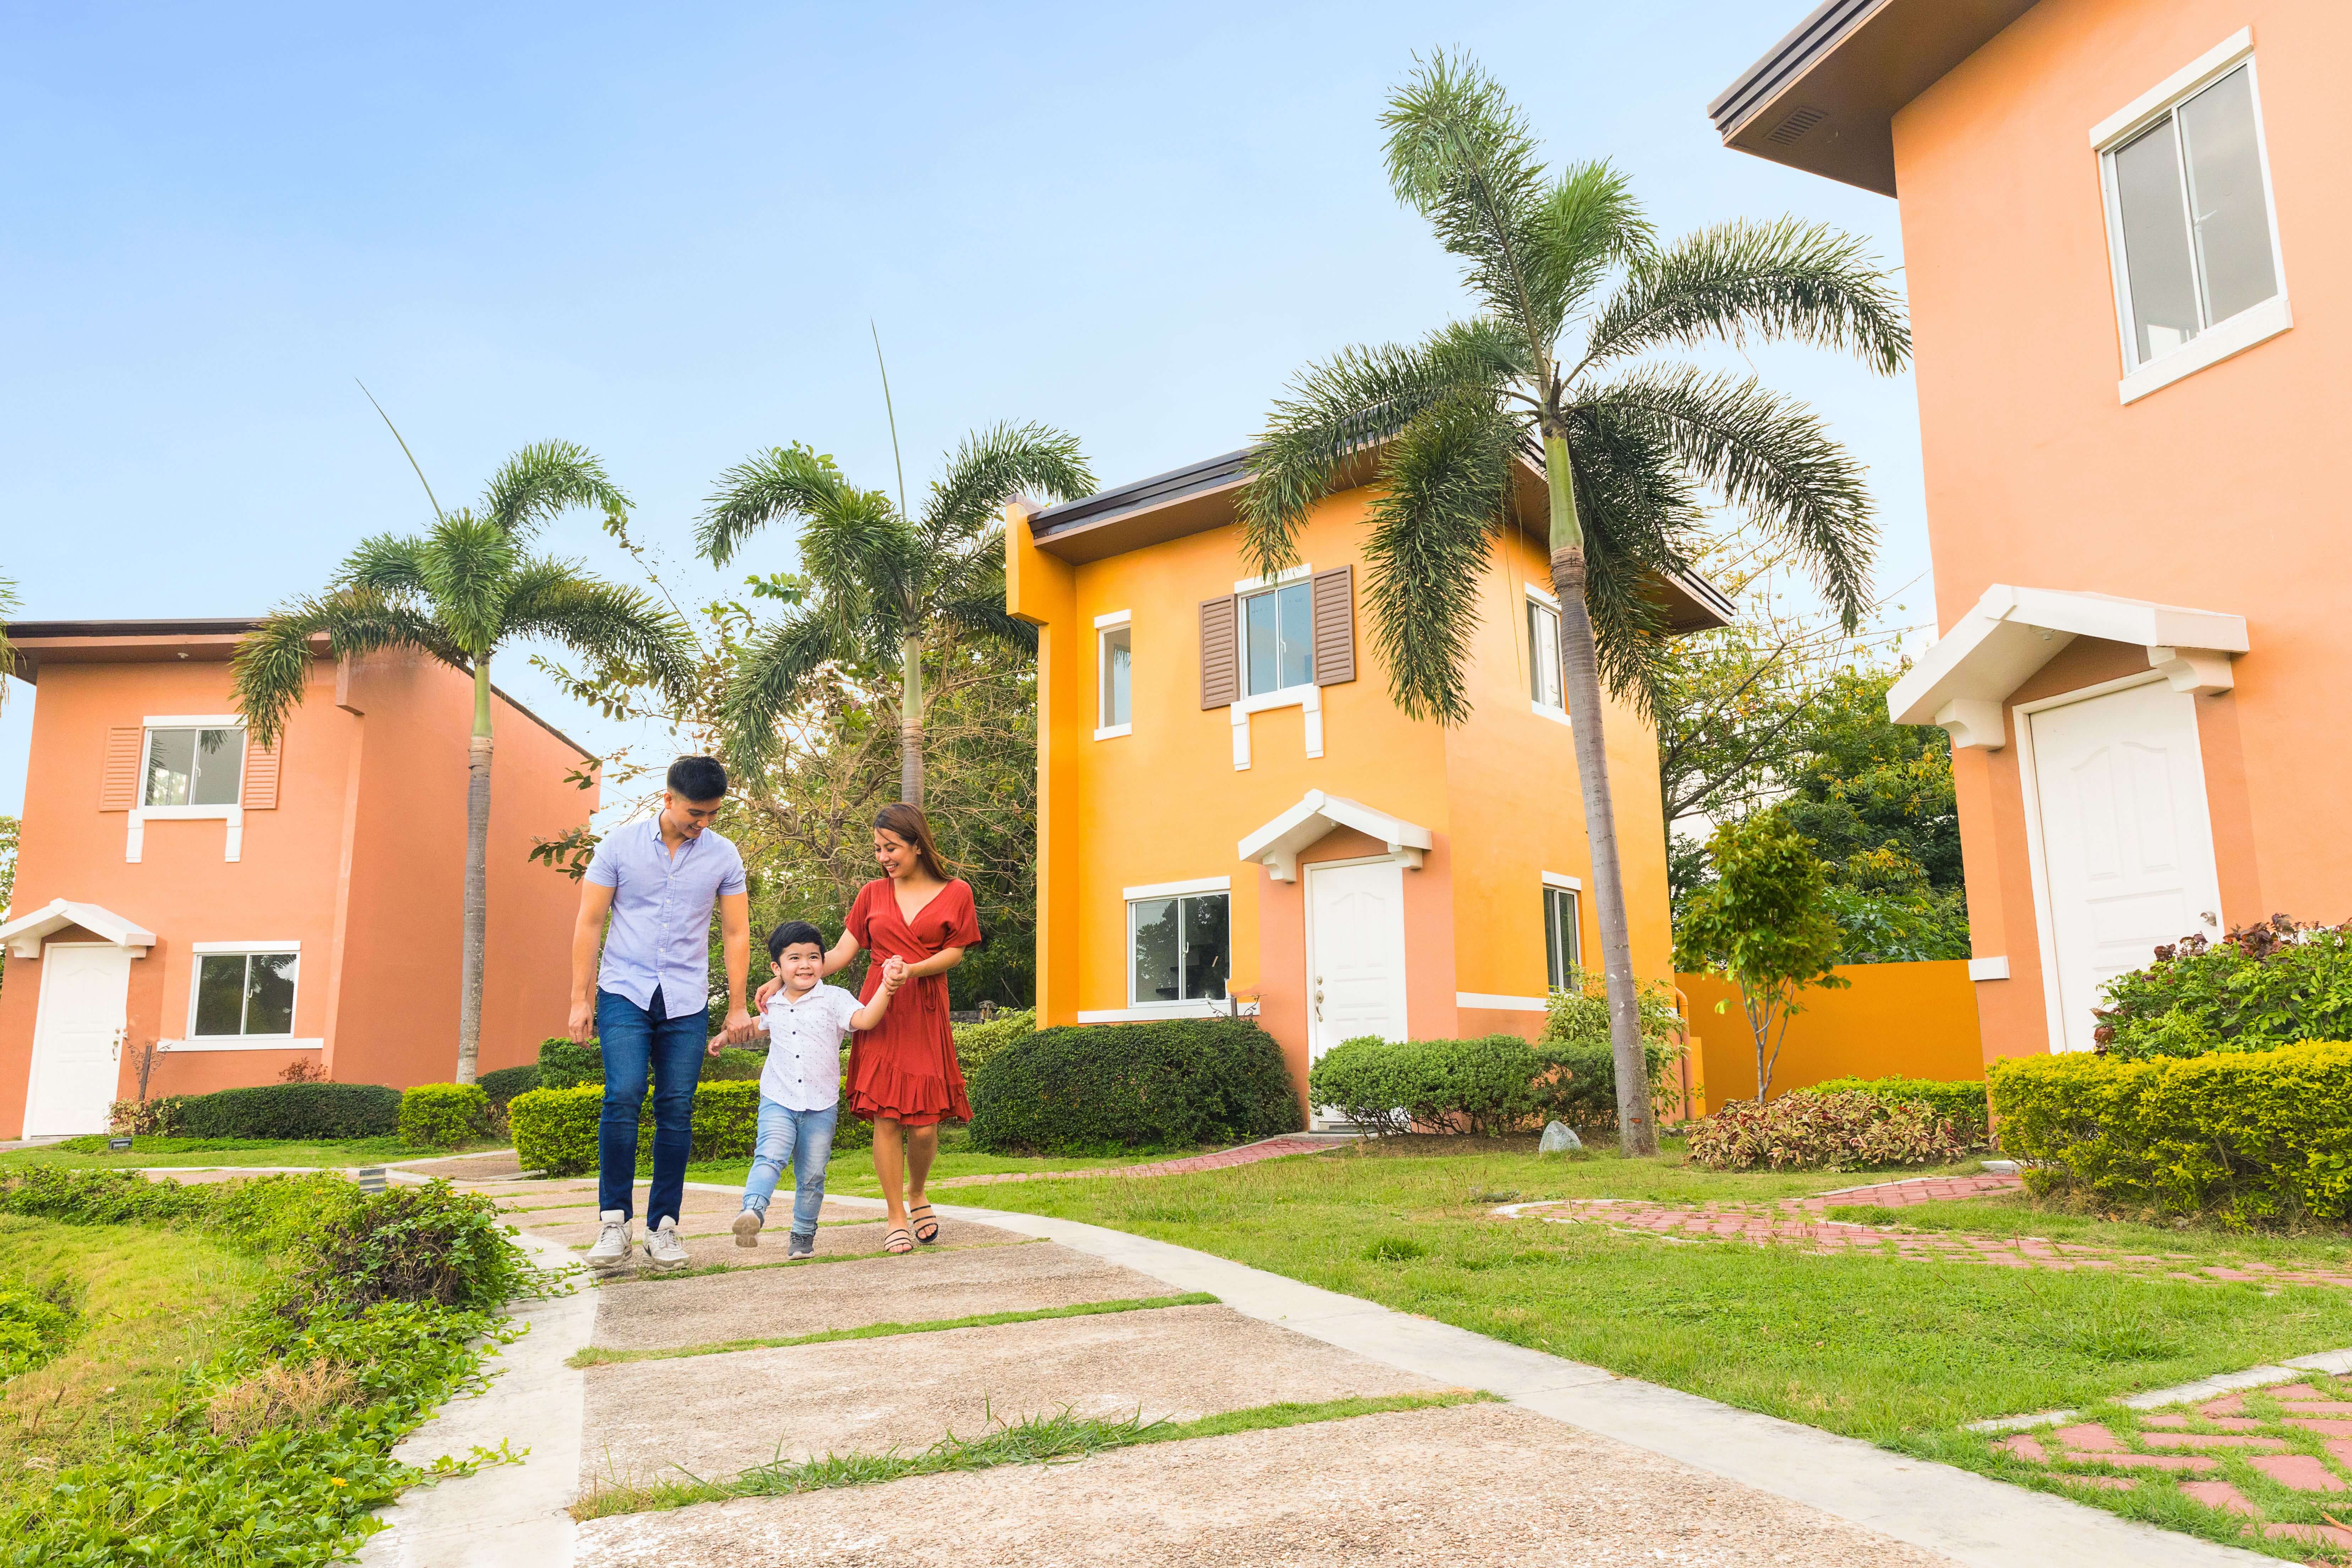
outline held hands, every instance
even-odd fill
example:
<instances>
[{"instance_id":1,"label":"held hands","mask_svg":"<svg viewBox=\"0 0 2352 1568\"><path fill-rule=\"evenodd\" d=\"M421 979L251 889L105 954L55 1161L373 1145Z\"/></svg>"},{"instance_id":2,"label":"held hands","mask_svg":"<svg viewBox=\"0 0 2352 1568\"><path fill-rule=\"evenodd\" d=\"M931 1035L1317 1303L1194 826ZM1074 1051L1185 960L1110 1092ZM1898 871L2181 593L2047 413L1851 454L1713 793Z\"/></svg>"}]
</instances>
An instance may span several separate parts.
<instances>
[{"instance_id":1,"label":"held hands","mask_svg":"<svg viewBox=\"0 0 2352 1568\"><path fill-rule=\"evenodd\" d=\"M885 959L882 968L882 990L885 994L892 994L903 984L908 974L908 965L903 959L895 954Z\"/></svg>"}]
</instances>

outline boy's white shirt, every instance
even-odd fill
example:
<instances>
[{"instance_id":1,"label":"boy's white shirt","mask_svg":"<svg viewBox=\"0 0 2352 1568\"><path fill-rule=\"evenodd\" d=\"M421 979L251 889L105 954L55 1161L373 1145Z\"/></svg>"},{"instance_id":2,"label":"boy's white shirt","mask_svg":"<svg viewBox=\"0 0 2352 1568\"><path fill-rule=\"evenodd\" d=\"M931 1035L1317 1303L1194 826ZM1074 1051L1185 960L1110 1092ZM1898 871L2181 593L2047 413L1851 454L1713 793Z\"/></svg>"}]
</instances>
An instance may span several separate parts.
<instances>
[{"instance_id":1,"label":"boy's white shirt","mask_svg":"<svg viewBox=\"0 0 2352 1568\"><path fill-rule=\"evenodd\" d=\"M850 1019L863 1005L856 995L842 988L818 983L795 1003L782 986L772 995L761 1021L769 1038L768 1058L760 1080L761 1096L799 1112L830 1109L838 1103L841 1071L840 1049L851 1031Z\"/></svg>"}]
</instances>

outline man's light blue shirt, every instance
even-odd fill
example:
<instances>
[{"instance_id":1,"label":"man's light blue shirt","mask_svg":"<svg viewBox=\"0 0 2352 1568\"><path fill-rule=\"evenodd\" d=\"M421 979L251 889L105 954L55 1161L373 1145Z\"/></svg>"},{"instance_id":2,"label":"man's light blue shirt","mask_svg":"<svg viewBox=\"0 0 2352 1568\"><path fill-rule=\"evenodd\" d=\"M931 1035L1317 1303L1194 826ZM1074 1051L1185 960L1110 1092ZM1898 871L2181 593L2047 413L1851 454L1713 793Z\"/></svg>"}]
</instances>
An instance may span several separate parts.
<instances>
[{"instance_id":1,"label":"man's light blue shirt","mask_svg":"<svg viewBox=\"0 0 2352 1568\"><path fill-rule=\"evenodd\" d=\"M589 883L614 889L611 918L603 948L597 985L647 1009L657 988L667 1017L680 1017L707 1006L710 919L718 897L746 892L747 880L739 852L730 841L710 828L680 843L674 856L664 845L657 816L620 827L600 841L584 875Z\"/></svg>"}]
</instances>

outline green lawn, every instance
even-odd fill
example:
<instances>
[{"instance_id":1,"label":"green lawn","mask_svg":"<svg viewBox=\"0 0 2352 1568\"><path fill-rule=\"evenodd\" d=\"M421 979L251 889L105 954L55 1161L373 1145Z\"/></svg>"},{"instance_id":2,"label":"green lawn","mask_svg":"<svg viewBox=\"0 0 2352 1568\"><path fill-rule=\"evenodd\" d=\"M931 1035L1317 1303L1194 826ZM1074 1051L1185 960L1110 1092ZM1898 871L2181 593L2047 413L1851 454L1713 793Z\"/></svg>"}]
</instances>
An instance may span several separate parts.
<instances>
[{"instance_id":1,"label":"green lawn","mask_svg":"<svg viewBox=\"0 0 2352 1568\"><path fill-rule=\"evenodd\" d=\"M257 1167L331 1168L439 1157L455 1153L491 1152L508 1146L501 1141L488 1141L456 1150L406 1145L396 1136L361 1139L283 1141L140 1137L131 1150L119 1152L91 1152L55 1145L0 1152L0 1171L16 1164L66 1168L253 1166Z\"/></svg>"},{"instance_id":2,"label":"green lawn","mask_svg":"<svg viewBox=\"0 0 2352 1568\"><path fill-rule=\"evenodd\" d=\"M1538 1160L1522 1144L1438 1152L1454 1141L1418 1140L1143 1183L1081 1180L995 1186L971 1196L986 1206L1073 1217L1169 1240L1580 1361L1894 1447L1919 1449L1962 1422L2094 1401L2287 1356L2352 1346L2352 1291L2194 1284L2158 1279L1903 1260L1875 1254L1814 1256L1794 1247L1619 1235L1602 1226L1492 1218L1495 1202L1573 1196L1759 1202L1869 1182L1853 1173L1731 1175L1692 1170L1675 1161ZM2201 1230L2165 1233L2168 1250L2219 1261L2265 1245ZM2137 1227L2118 1227L2124 1246L2141 1247ZM2086 1219L2077 1239L2110 1240Z\"/></svg>"},{"instance_id":3,"label":"green lawn","mask_svg":"<svg viewBox=\"0 0 2352 1568\"><path fill-rule=\"evenodd\" d=\"M942 1128L940 1152L929 1178L934 1184L955 1177L1003 1173L1095 1170L1187 1158L1204 1151L1189 1148L1092 1156L1024 1157L982 1153L967 1147L965 1128ZM827 1169L827 1191L872 1197L880 1195L870 1149L837 1149ZM749 1177L749 1158L697 1163L688 1166L687 1180L740 1185ZM958 1191L953 1202L983 1202L980 1193L994 1193L1017 1184L993 1184L987 1187Z\"/></svg>"}]
</instances>

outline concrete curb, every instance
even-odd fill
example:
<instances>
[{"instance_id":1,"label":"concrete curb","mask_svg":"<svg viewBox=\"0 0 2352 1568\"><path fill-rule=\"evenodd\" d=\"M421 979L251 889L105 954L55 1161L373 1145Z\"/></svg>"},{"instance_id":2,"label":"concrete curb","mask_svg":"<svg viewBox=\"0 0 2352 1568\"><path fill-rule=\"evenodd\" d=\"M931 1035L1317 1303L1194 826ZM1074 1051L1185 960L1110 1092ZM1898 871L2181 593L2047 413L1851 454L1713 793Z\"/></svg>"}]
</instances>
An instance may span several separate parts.
<instances>
[{"instance_id":1,"label":"concrete curb","mask_svg":"<svg viewBox=\"0 0 2352 1568\"><path fill-rule=\"evenodd\" d=\"M2222 1373L2170 1388L2153 1390L2116 1402L2130 1409L2153 1410L2234 1392L2294 1382L2309 1371L2338 1375L2352 1372L2352 1348L2286 1360L2274 1365L2261 1365L2235 1373ZM1979 1432L2022 1431L2074 1420L2081 1413L2076 1409L2049 1411L1969 1424L1967 1429Z\"/></svg>"},{"instance_id":2,"label":"concrete curb","mask_svg":"<svg viewBox=\"0 0 2352 1568\"><path fill-rule=\"evenodd\" d=\"M1074 1221L961 1205L937 1205L940 1214L1051 1240L1187 1289L1212 1292L1235 1310L1397 1368L1444 1382L1486 1389L1539 1414L1822 1510L1977 1568L2078 1568L2084 1563L2130 1563L2138 1568L2208 1568L2276 1563L2277 1559L2139 1524L2066 1500L2011 1486L1957 1468L1899 1456L1868 1444L1608 1373L1177 1246Z\"/></svg>"},{"instance_id":3,"label":"concrete curb","mask_svg":"<svg viewBox=\"0 0 2352 1568\"><path fill-rule=\"evenodd\" d=\"M453 1403L399 1445L394 1457L417 1465L509 1441L530 1447L524 1462L413 1489L380 1515L391 1527L370 1541L358 1558L362 1568L568 1568L573 1560L576 1526L567 1510L577 1497L584 1427L584 1373L564 1363L589 1342L597 1312L593 1290L575 1288L572 1294L530 1304L516 1316L529 1330L490 1363L495 1379L480 1396ZM544 1268L568 1267L577 1262L561 1245L520 1234L517 1240Z\"/></svg>"}]
</instances>

